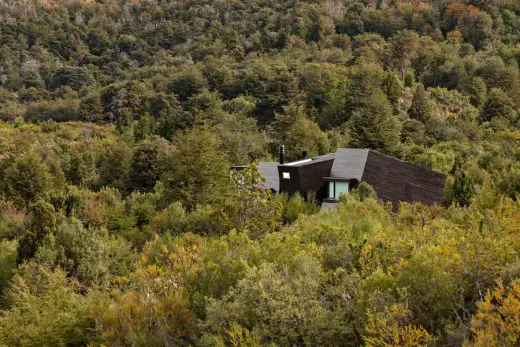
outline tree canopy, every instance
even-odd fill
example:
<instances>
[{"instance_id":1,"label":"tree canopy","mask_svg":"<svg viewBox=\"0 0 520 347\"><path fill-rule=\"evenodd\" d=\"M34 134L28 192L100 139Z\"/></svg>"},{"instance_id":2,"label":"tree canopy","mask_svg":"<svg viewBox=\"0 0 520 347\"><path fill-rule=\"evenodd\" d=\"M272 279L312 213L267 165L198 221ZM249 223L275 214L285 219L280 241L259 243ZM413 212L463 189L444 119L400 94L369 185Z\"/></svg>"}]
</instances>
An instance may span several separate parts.
<instances>
[{"instance_id":1,"label":"tree canopy","mask_svg":"<svg viewBox=\"0 0 520 347\"><path fill-rule=\"evenodd\" d=\"M389 0L309 1L180 0L158 1L130 0L26 0L0 2L0 346L362 346L515 346L519 344L520 238L520 3L510 0ZM363 183L340 201L337 210L321 211L314 196L275 194L264 188L257 162L276 160L279 143L285 143L288 161L332 152L341 147L366 147L447 174L443 206L402 203L395 210L378 199L373 188ZM231 165L247 165L242 171L230 171Z\"/></svg>"}]
</instances>

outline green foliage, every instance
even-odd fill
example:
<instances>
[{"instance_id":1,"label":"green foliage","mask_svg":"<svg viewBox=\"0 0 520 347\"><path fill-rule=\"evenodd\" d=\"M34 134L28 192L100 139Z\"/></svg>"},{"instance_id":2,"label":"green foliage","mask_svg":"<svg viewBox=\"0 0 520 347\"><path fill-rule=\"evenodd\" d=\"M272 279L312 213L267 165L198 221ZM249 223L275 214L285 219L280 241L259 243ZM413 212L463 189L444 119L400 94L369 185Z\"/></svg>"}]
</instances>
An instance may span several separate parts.
<instances>
[{"instance_id":1,"label":"green foliage","mask_svg":"<svg viewBox=\"0 0 520 347\"><path fill-rule=\"evenodd\" d=\"M433 115L433 112L430 99L423 86L419 85L415 90L412 101L412 104L408 112L410 117L424 123L430 119Z\"/></svg>"},{"instance_id":2,"label":"green foliage","mask_svg":"<svg viewBox=\"0 0 520 347\"><path fill-rule=\"evenodd\" d=\"M494 120L492 119L496 118L500 118L509 122L509 124L515 124L517 117L517 113L515 110L515 106L513 102L502 90L494 88L490 90L488 98L485 104L484 104L480 118L481 122Z\"/></svg>"},{"instance_id":3,"label":"green foliage","mask_svg":"<svg viewBox=\"0 0 520 347\"><path fill-rule=\"evenodd\" d=\"M168 233L174 235L180 234L186 230L187 223L188 223L185 209L180 202L174 202L157 214L153 218L150 222L150 227L151 231L160 235Z\"/></svg>"},{"instance_id":4,"label":"green foliage","mask_svg":"<svg viewBox=\"0 0 520 347\"><path fill-rule=\"evenodd\" d=\"M178 95L180 101L184 102L190 97L202 91L205 87L207 82L201 72L195 67L191 67L182 71L174 77L170 84L168 89L169 91Z\"/></svg>"},{"instance_id":5,"label":"green foliage","mask_svg":"<svg viewBox=\"0 0 520 347\"><path fill-rule=\"evenodd\" d=\"M232 207L232 226L239 230L246 230L254 238L271 231L276 230L281 223L282 211L282 207L280 203L272 198L271 190L262 188L265 178L259 173L257 165L254 162L250 167L232 172L233 182L236 188L236 194L233 198L234 202Z\"/></svg>"},{"instance_id":6,"label":"green foliage","mask_svg":"<svg viewBox=\"0 0 520 347\"><path fill-rule=\"evenodd\" d=\"M281 203L283 207L283 218L284 224L289 224L297 220L300 215L311 215L319 212L319 204L315 197L315 194L310 194L304 199L298 192L289 197L286 193L280 193L276 195L275 199Z\"/></svg>"},{"instance_id":7,"label":"green foliage","mask_svg":"<svg viewBox=\"0 0 520 347\"><path fill-rule=\"evenodd\" d=\"M79 119L78 106L79 103L75 100L57 100L53 101L42 101L31 104L27 109L24 116L25 119L33 122L50 120L61 121L74 121Z\"/></svg>"},{"instance_id":8,"label":"green foliage","mask_svg":"<svg viewBox=\"0 0 520 347\"><path fill-rule=\"evenodd\" d=\"M30 218L25 231L19 243L18 252L18 262L29 259L35 255L39 247L47 236L55 232L56 228L56 217L54 207L50 204L42 200L39 200L29 206Z\"/></svg>"},{"instance_id":9,"label":"green foliage","mask_svg":"<svg viewBox=\"0 0 520 347\"><path fill-rule=\"evenodd\" d=\"M17 252L17 241L0 240L0 293L2 293L7 286L16 268Z\"/></svg>"},{"instance_id":10,"label":"green foliage","mask_svg":"<svg viewBox=\"0 0 520 347\"><path fill-rule=\"evenodd\" d=\"M54 236L44 242L43 248L38 251L37 257L40 261L65 270L68 276L74 278L81 286L89 287L94 285L107 286L117 281L117 279L127 275L133 270L135 258L131 252L129 244L119 239L111 237L102 231L88 230L76 219L72 219L71 221L63 224L58 227Z\"/></svg>"},{"instance_id":11,"label":"green foliage","mask_svg":"<svg viewBox=\"0 0 520 347\"><path fill-rule=\"evenodd\" d=\"M191 317L188 307L188 303L181 293L172 292L160 293L160 298L146 298L146 296L139 296L131 292L118 295L113 303L109 303L105 308L99 310L100 316L98 326L101 339L110 344L141 346L151 346L170 345L185 346L185 337L191 328ZM158 295L153 288L142 288L148 290L150 295Z\"/></svg>"},{"instance_id":12,"label":"green foliage","mask_svg":"<svg viewBox=\"0 0 520 347\"><path fill-rule=\"evenodd\" d=\"M301 266L296 265L291 269L287 269L289 280L284 280L283 272L273 264L266 264L257 269L249 270L245 277L229 295L222 300L210 302L208 309L208 323L213 330L223 333L233 322L237 322L242 326L254 332L258 337L267 342L273 342L280 345L288 345L301 341L306 344L324 344L328 335L341 332L333 330L339 328L338 324L324 308L315 295L319 287L319 267L312 259L301 253L300 260L306 259Z\"/></svg>"},{"instance_id":13,"label":"green foliage","mask_svg":"<svg viewBox=\"0 0 520 347\"><path fill-rule=\"evenodd\" d=\"M67 345L83 345L88 343L92 337L91 333L95 325L94 321L91 317L92 303L93 297L85 297L77 292L77 285L66 278L65 273L59 269L51 271L35 263L26 263L14 277L11 285L6 293L8 301L12 307L8 310L0 311L0 343L7 345L29 346L34 345L46 346Z\"/></svg>"},{"instance_id":14,"label":"green foliage","mask_svg":"<svg viewBox=\"0 0 520 347\"><path fill-rule=\"evenodd\" d=\"M373 103L366 107L356 110L352 115L348 123L349 131L351 137L350 142L351 146L358 148L369 148L389 153L393 153L399 144L401 127L397 118L391 115L392 111L386 99L373 97Z\"/></svg>"},{"instance_id":15,"label":"green foliage","mask_svg":"<svg viewBox=\"0 0 520 347\"><path fill-rule=\"evenodd\" d=\"M362 201L366 199L377 199L377 194L372 186L364 182L363 182L357 186L353 192L353 195L357 197L360 201Z\"/></svg>"},{"instance_id":16,"label":"green foliage","mask_svg":"<svg viewBox=\"0 0 520 347\"><path fill-rule=\"evenodd\" d=\"M188 210L194 209L197 204L214 203L224 200L230 194L229 165L225 157L219 149L220 141L207 127L201 127L183 133L176 137L174 143L175 149L167 159L166 168L161 178L165 186L163 203L167 205L174 201L181 201Z\"/></svg>"},{"instance_id":17,"label":"green foliage","mask_svg":"<svg viewBox=\"0 0 520 347\"><path fill-rule=\"evenodd\" d=\"M139 191L148 192L152 191L161 174L161 167L165 164L161 164L165 159L165 153L168 149L168 145L162 141L146 140L147 141L140 142L136 148L135 148L128 172L129 178L128 189L131 191Z\"/></svg>"},{"instance_id":18,"label":"green foliage","mask_svg":"<svg viewBox=\"0 0 520 347\"><path fill-rule=\"evenodd\" d=\"M17 158L11 166L5 171L5 182L8 194L14 198L19 204L29 204L44 196L49 188L51 183L51 180L48 166L45 164L37 154L30 154Z\"/></svg>"},{"instance_id":19,"label":"green foliage","mask_svg":"<svg viewBox=\"0 0 520 347\"><path fill-rule=\"evenodd\" d=\"M517 302L519 206L520 138L519 4L514 1L263 1L89 1L0 1L0 248L0 345L46 346L111 345L232 345L313 345L336 346L382 345L514 345L518 335ZM381 205L372 189L361 183L353 193L342 197L337 209L321 213L312 196L270 195L254 167L230 176L229 166L276 158L278 143L286 144L288 160L331 152L343 146L368 147L447 174L446 207L415 204Z\"/></svg>"},{"instance_id":20,"label":"green foliage","mask_svg":"<svg viewBox=\"0 0 520 347\"><path fill-rule=\"evenodd\" d=\"M471 178L467 176L465 172L460 170L455 173L453 184L453 202L461 206L468 206L472 197L475 195L475 191L474 184L471 179Z\"/></svg>"},{"instance_id":21,"label":"green foliage","mask_svg":"<svg viewBox=\"0 0 520 347\"><path fill-rule=\"evenodd\" d=\"M63 86L70 86L74 90L79 90L85 86L89 86L95 83L95 80L91 72L87 69L83 67L62 67L56 71L50 84L50 89L55 89L59 88Z\"/></svg>"},{"instance_id":22,"label":"green foliage","mask_svg":"<svg viewBox=\"0 0 520 347\"><path fill-rule=\"evenodd\" d=\"M124 139L127 140L112 144L108 149L105 155L100 158L100 178L99 183L103 186L110 186L124 190L129 178L129 173L133 158L133 148L128 143L128 139Z\"/></svg>"},{"instance_id":23,"label":"green foliage","mask_svg":"<svg viewBox=\"0 0 520 347\"><path fill-rule=\"evenodd\" d=\"M301 159L303 151L310 156L314 156L327 153L330 151L328 140L326 134L320 130L319 126L314 122L306 117L303 108L295 105L291 105L284 108L284 114L276 114L276 119L273 125L275 132L276 143L283 143L288 149L286 153L287 161Z\"/></svg>"},{"instance_id":24,"label":"green foliage","mask_svg":"<svg viewBox=\"0 0 520 347\"><path fill-rule=\"evenodd\" d=\"M83 121L96 122L103 122L103 114L104 110L100 95L98 93L94 93L82 99L79 105L78 112L79 119Z\"/></svg>"},{"instance_id":25,"label":"green foliage","mask_svg":"<svg viewBox=\"0 0 520 347\"><path fill-rule=\"evenodd\" d=\"M226 344L221 337L216 338L216 346L222 347L227 346L240 347L238 346L249 347L258 347L262 346L260 339L249 331L248 329L245 329L236 323L233 323L230 328L227 332L228 335L226 339Z\"/></svg>"}]
</instances>

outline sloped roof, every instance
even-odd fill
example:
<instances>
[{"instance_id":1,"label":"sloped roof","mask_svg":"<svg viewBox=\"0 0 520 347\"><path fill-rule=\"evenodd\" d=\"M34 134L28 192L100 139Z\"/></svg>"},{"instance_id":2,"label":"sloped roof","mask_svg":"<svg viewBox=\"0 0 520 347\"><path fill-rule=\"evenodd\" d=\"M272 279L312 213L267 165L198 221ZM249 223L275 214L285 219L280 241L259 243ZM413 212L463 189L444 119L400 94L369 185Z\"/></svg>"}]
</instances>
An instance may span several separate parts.
<instances>
[{"instance_id":1,"label":"sloped roof","mask_svg":"<svg viewBox=\"0 0 520 347\"><path fill-rule=\"evenodd\" d=\"M298 167L316 163L318 162L330 160L334 159L335 153L330 153L328 154L322 155L306 159L293 162L284 163L282 166L291 166Z\"/></svg>"},{"instance_id":2,"label":"sloped roof","mask_svg":"<svg viewBox=\"0 0 520 347\"><path fill-rule=\"evenodd\" d=\"M279 175L278 170L278 162L264 162L260 161L258 165L258 169L261 174L266 178L266 180L262 187L263 188L271 189L277 192L279 191L280 187Z\"/></svg>"},{"instance_id":3,"label":"sloped roof","mask_svg":"<svg viewBox=\"0 0 520 347\"><path fill-rule=\"evenodd\" d=\"M362 179L369 151L369 149L359 149L345 148L341 148L336 151L334 157L334 161L331 172L331 177L352 178L361 181Z\"/></svg>"}]
</instances>

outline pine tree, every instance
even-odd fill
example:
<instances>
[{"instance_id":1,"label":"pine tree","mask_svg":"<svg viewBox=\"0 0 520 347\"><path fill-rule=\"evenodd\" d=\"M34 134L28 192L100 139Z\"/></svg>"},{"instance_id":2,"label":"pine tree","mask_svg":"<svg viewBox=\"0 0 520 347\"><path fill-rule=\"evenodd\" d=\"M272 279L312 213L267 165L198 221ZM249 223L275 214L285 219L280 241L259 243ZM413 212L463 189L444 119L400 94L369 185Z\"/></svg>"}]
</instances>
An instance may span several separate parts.
<instances>
[{"instance_id":1,"label":"pine tree","mask_svg":"<svg viewBox=\"0 0 520 347\"><path fill-rule=\"evenodd\" d=\"M412 100L412 104L408 112L409 116L414 119L418 120L424 123L430 119L432 115L432 107L430 99L426 91L425 90L423 85L418 85L416 89Z\"/></svg>"}]
</instances>

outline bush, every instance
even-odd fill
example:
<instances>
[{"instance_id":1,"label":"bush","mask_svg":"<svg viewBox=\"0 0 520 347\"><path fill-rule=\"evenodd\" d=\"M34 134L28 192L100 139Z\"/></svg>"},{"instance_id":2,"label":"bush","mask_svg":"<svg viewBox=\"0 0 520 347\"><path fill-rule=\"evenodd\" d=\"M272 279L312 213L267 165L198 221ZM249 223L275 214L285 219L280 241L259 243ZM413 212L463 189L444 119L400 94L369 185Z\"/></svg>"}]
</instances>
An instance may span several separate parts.
<instances>
[{"instance_id":1,"label":"bush","mask_svg":"<svg viewBox=\"0 0 520 347\"><path fill-rule=\"evenodd\" d=\"M77 294L77 284L68 280L64 272L59 269L52 271L34 263L28 263L23 266L12 282L6 293L10 309L1 313L0 318L0 345L17 346L43 346L86 345L92 337L92 333L95 323L91 316L93 297Z\"/></svg>"},{"instance_id":2,"label":"bush","mask_svg":"<svg viewBox=\"0 0 520 347\"><path fill-rule=\"evenodd\" d=\"M4 290L7 286L16 267L17 253L17 241L0 240L0 298Z\"/></svg>"},{"instance_id":3,"label":"bush","mask_svg":"<svg viewBox=\"0 0 520 347\"><path fill-rule=\"evenodd\" d=\"M71 121L75 121L79 120L79 100L54 100L52 101L41 101L30 105L27 109L24 116L26 120L34 122L44 121L51 119L58 122Z\"/></svg>"},{"instance_id":4,"label":"bush","mask_svg":"<svg viewBox=\"0 0 520 347\"><path fill-rule=\"evenodd\" d=\"M91 72L87 68L83 67L62 67L57 70L54 75L53 79L50 84L50 89L56 89L63 86L70 86L74 90L78 91L84 86L88 86L94 84L95 80Z\"/></svg>"}]
</instances>

